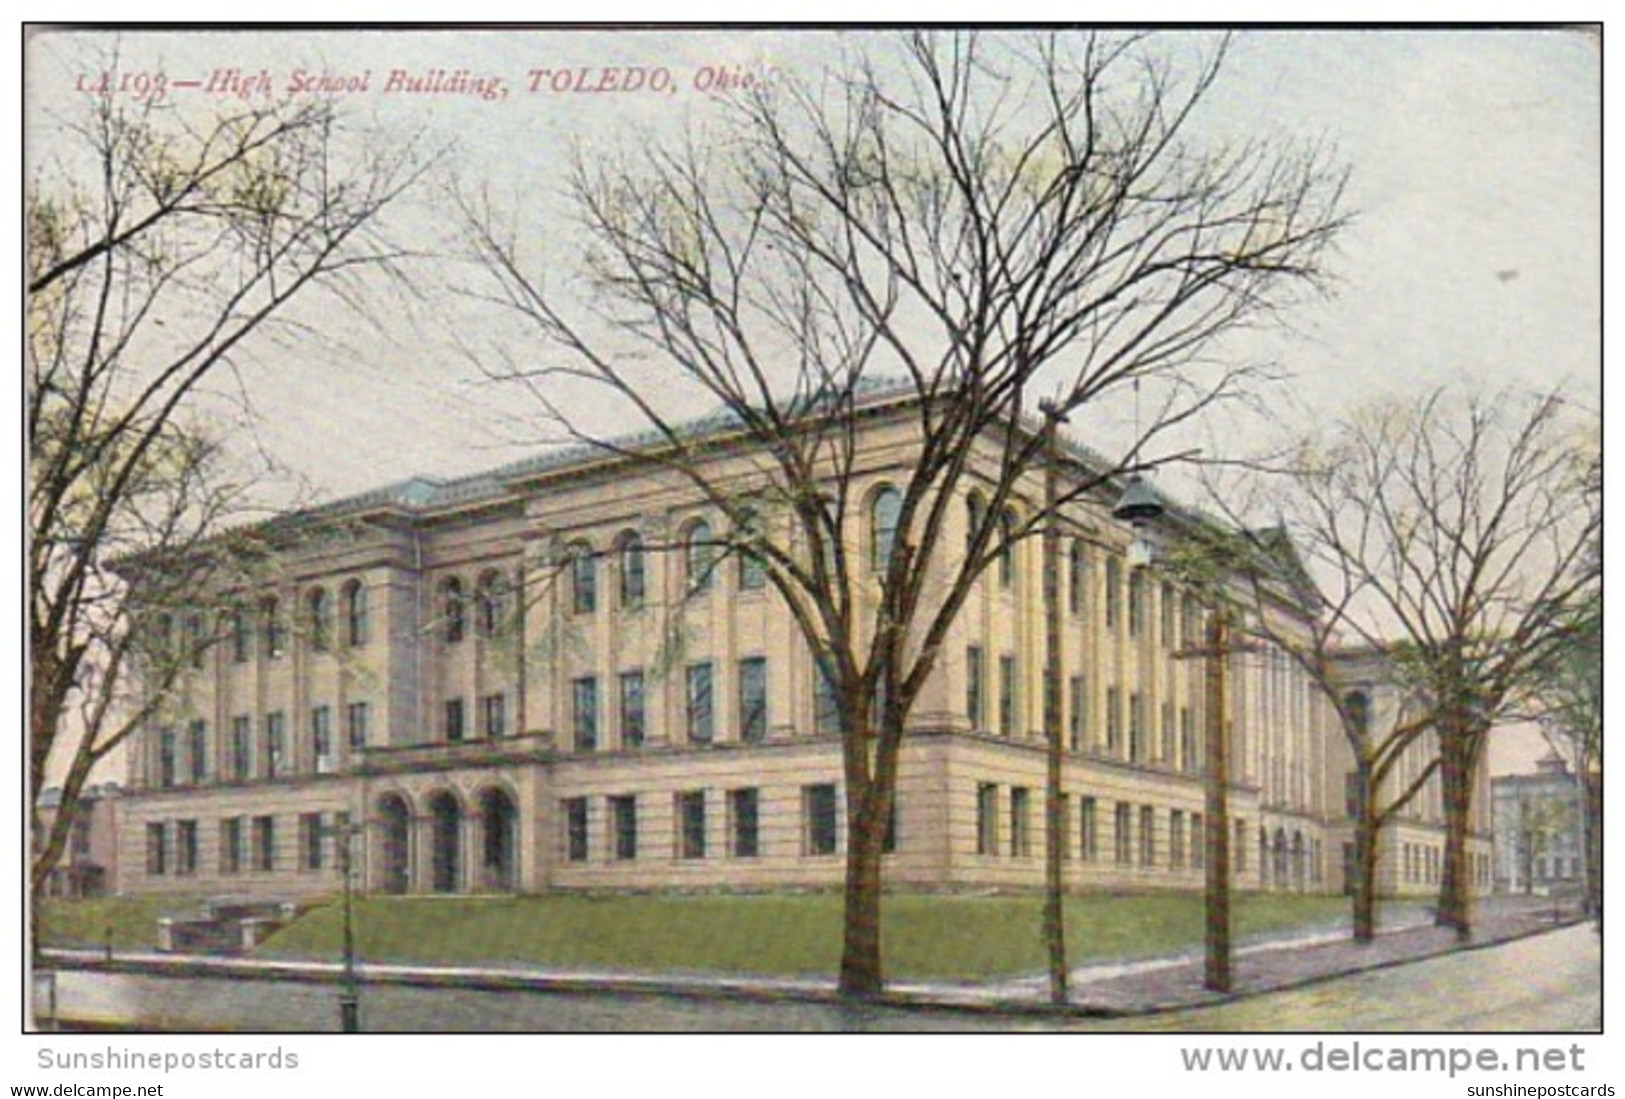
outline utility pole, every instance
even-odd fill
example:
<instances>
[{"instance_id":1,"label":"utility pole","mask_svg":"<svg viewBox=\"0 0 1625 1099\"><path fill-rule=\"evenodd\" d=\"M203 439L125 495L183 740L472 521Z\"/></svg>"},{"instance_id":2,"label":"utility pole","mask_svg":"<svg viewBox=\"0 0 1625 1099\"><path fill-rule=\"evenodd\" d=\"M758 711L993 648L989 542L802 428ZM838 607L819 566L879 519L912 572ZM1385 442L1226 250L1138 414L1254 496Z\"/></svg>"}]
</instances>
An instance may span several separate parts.
<instances>
[{"instance_id":1,"label":"utility pole","mask_svg":"<svg viewBox=\"0 0 1625 1099\"><path fill-rule=\"evenodd\" d=\"M1062 851L1066 839L1063 826L1061 697L1060 560L1059 475L1058 425L1064 418L1051 402L1040 404L1044 417L1046 467L1045 490L1046 519L1042 542L1043 578L1046 630L1046 654L1044 674L1044 722L1047 764L1046 787L1045 895L1043 930L1048 962L1050 1001L1059 1005L1069 1001L1067 952L1065 944Z\"/></svg>"},{"instance_id":2,"label":"utility pole","mask_svg":"<svg viewBox=\"0 0 1625 1099\"><path fill-rule=\"evenodd\" d=\"M1228 808L1228 738L1227 734L1229 635L1228 611L1221 605L1212 610L1207 624L1205 652L1205 744L1207 763L1205 770L1205 810L1208 822L1206 843L1205 919L1206 923L1204 988L1225 994L1232 990L1231 955L1231 919L1230 828Z\"/></svg>"},{"instance_id":3,"label":"utility pole","mask_svg":"<svg viewBox=\"0 0 1625 1099\"><path fill-rule=\"evenodd\" d=\"M335 827L333 833L338 843L338 854L343 881L342 937L343 973L339 1003L341 1028L343 1033L355 1033L359 1031L359 1004L355 945L353 925L352 842L359 827L347 821Z\"/></svg>"}]
</instances>

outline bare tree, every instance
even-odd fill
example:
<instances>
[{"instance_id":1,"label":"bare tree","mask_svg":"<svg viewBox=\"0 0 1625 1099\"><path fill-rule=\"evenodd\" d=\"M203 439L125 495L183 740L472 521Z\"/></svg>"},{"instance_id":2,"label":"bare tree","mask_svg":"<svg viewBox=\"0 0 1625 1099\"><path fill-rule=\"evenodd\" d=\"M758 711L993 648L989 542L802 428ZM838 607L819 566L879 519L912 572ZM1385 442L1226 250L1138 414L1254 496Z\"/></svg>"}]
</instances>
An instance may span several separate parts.
<instances>
[{"instance_id":1,"label":"bare tree","mask_svg":"<svg viewBox=\"0 0 1625 1099\"><path fill-rule=\"evenodd\" d=\"M35 805L49 777L62 776L62 804L33 858L30 881L36 893L61 855L81 790L94 768L160 706L181 665L211 639L221 620L201 612L179 648L164 639L182 596L228 585L214 568L243 546L228 538L205 544L243 501L220 463L220 440L197 428L188 413L206 379L235 371L246 348L279 327L308 339L310 319L295 304L358 306L362 273L390 267L400 255L379 233L378 218L427 163L412 143L351 142L329 103L243 107L199 119L157 101L133 106L111 96L89 98L36 143L27 200L27 427L29 447L30 793ZM139 558L167 561L172 568L146 570L136 599L115 566ZM148 680L138 698L127 679L138 664Z\"/></svg>"},{"instance_id":2,"label":"bare tree","mask_svg":"<svg viewBox=\"0 0 1625 1099\"><path fill-rule=\"evenodd\" d=\"M1318 151L1199 142L1193 118L1219 75L1226 44L1185 65L1143 37L1062 34L1039 38L918 33L859 45L836 71L784 77L723 104L710 131L644 141L630 157L595 149L577 156L570 187L587 254L576 281L548 282L529 254L531 231L515 232L479 194L462 197L488 298L517 313L544 348L487 368L527 383L546 417L571 437L671 472L725 518L719 539L761 568L810 647L839 712L847 803L843 993L868 996L881 990L880 860L905 726L951 627L984 569L1136 461L1075 462L1049 504L1033 488L1046 460L1037 402L1064 419L1138 379L1164 398L1146 436L1165 431L1256 379L1252 369L1213 362L1216 340L1267 318L1297 291L1319 287L1325 254L1340 225L1341 178ZM880 403L903 408L912 436L892 493L872 501L862 442L869 411ZM674 408L711 407L753 467L742 481L710 461L718 433L686 433ZM644 444L628 445L592 428L570 392L652 429ZM853 553L848 537L868 507L882 536L875 552ZM964 541L947 538L973 484L986 498Z\"/></svg>"},{"instance_id":3,"label":"bare tree","mask_svg":"<svg viewBox=\"0 0 1625 1099\"><path fill-rule=\"evenodd\" d=\"M1416 692L1436 742L1447 829L1437 920L1469 936L1471 881L1466 849L1475 783L1490 729L1526 704L1538 671L1567 638L1566 617L1591 580L1586 556L1599 528L1600 511L1582 487L1584 461L1568 406L1558 395L1524 397L1508 392L1486 397L1438 389L1412 401L1381 402L1304 445L1297 454L1291 526L1314 566L1340 576L1360 601L1344 619L1393 658L1402 682Z\"/></svg>"}]
</instances>

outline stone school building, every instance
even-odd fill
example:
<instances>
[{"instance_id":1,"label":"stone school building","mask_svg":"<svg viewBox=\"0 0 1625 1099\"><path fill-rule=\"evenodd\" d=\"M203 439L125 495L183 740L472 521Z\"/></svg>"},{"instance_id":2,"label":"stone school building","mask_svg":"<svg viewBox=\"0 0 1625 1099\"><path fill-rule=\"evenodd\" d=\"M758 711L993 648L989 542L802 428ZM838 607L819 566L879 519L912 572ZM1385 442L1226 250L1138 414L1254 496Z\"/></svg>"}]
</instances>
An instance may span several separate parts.
<instances>
[{"instance_id":1,"label":"stone school building","mask_svg":"<svg viewBox=\"0 0 1625 1099\"><path fill-rule=\"evenodd\" d=\"M118 890L290 898L339 890L342 836L350 836L358 886L373 893L448 894L601 890L750 890L838 888L843 876L845 794L836 722L813 657L775 591L751 561L716 553L724 522L686 482L647 465L576 452L454 480L412 479L279 522L293 531L260 591L239 594L220 629L185 611L164 627L199 642L173 700L137 741L118 821ZM1066 881L1074 888L1200 889L1204 871L1202 660L1181 653L1200 643L1204 609L1171 577L1128 561L1132 529L1112 517L1114 493L1101 492L1067 515L1061 577ZM910 720L883 869L890 888L1036 890L1043 883L1045 750L1041 729L1044 614L1039 538L1019 541L981 577ZM1232 865L1240 888L1335 893L1345 880L1347 750L1327 707L1284 652L1251 652L1230 658ZM872 604L895 525L899 486L920 442L905 400L873 399L864 408L843 535L859 606ZM989 516L977 473L998 460L993 440L977 452L934 559L945 569L961 559L972 524L1020 518ZM1444 842L1434 798L1404 820L1406 857ZM719 428L708 459L748 490L752 456ZM1421 891L1423 878L1395 875L1396 891ZM1025 499L1042 498L1037 475Z\"/></svg>"}]
</instances>

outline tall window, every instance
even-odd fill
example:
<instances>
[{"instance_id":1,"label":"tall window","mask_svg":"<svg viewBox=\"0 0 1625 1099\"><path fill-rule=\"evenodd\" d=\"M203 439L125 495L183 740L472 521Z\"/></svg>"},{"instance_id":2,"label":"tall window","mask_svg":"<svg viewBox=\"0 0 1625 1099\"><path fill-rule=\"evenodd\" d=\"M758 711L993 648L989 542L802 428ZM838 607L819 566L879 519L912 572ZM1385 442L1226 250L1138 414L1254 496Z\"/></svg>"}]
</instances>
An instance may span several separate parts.
<instances>
[{"instance_id":1,"label":"tall window","mask_svg":"<svg viewBox=\"0 0 1625 1099\"><path fill-rule=\"evenodd\" d=\"M149 822L146 826L146 865L147 873L152 876L160 876L168 873L167 858L167 828L165 822Z\"/></svg>"},{"instance_id":2,"label":"tall window","mask_svg":"<svg viewBox=\"0 0 1625 1099\"><path fill-rule=\"evenodd\" d=\"M572 596L572 611L576 614L590 614L595 612L597 607L597 574L596 561L590 546L585 543L576 543L568 549Z\"/></svg>"},{"instance_id":3,"label":"tall window","mask_svg":"<svg viewBox=\"0 0 1625 1099\"><path fill-rule=\"evenodd\" d=\"M637 609L642 607L645 601L647 584L645 551L642 537L635 531L626 531L619 538L617 548L619 595L620 606L625 609Z\"/></svg>"},{"instance_id":4,"label":"tall window","mask_svg":"<svg viewBox=\"0 0 1625 1099\"><path fill-rule=\"evenodd\" d=\"M196 820L181 820L176 822L176 863L175 870L177 875L192 875L196 873L198 865L198 826Z\"/></svg>"},{"instance_id":5,"label":"tall window","mask_svg":"<svg viewBox=\"0 0 1625 1099\"><path fill-rule=\"evenodd\" d=\"M1074 616L1083 613L1087 565L1086 548L1082 540L1076 539L1069 544L1069 562L1068 609Z\"/></svg>"},{"instance_id":6,"label":"tall window","mask_svg":"<svg viewBox=\"0 0 1625 1099\"><path fill-rule=\"evenodd\" d=\"M690 525L685 541L685 561L687 586L691 592L700 593L711 591L713 580L716 549L712 529L707 521L700 520Z\"/></svg>"},{"instance_id":7,"label":"tall window","mask_svg":"<svg viewBox=\"0 0 1625 1099\"><path fill-rule=\"evenodd\" d=\"M677 855L683 859L703 859L706 855L706 815L705 794L703 790L679 792L676 796L679 831Z\"/></svg>"},{"instance_id":8,"label":"tall window","mask_svg":"<svg viewBox=\"0 0 1625 1099\"><path fill-rule=\"evenodd\" d=\"M283 713L279 711L268 714L265 719L266 767L267 777L275 777L284 772L285 762L285 723Z\"/></svg>"},{"instance_id":9,"label":"tall window","mask_svg":"<svg viewBox=\"0 0 1625 1099\"><path fill-rule=\"evenodd\" d=\"M1069 676L1069 729L1070 749L1075 752L1083 750L1088 730L1087 723L1087 703L1085 678L1081 675Z\"/></svg>"},{"instance_id":10,"label":"tall window","mask_svg":"<svg viewBox=\"0 0 1625 1099\"><path fill-rule=\"evenodd\" d=\"M1015 559L1016 549L1014 541L1017 526L1015 513L1007 508L1001 515L999 534L1001 545L998 557L998 579L1001 587L1008 589L1015 583Z\"/></svg>"},{"instance_id":11,"label":"tall window","mask_svg":"<svg viewBox=\"0 0 1625 1099\"><path fill-rule=\"evenodd\" d=\"M902 501L901 493L893 486L885 486L875 493L871 503L870 514L871 539L870 554L871 569L878 574L884 574L888 568L895 548Z\"/></svg>"},{"instance_id":12,"label":"tall window","mask_svg":"<svg viewBox=\"0 0 1625 1099\"><path fill-rule=\"evenodd\" d=\"M231 747L231 776L238 781L246 780L251 772L252 721L248 715L237 715L232 718Z\"/></svg>"},{"instance_id":13,"label":"tall window","mask_svg":"<svg viewBox=\"0 0 1625 1099\"><path fill-rule=\"evenodd\" d=\"M842 723L840 709L833 681L825 672L823 664L815 658L813 665L814 695L814 727L817 734L832 735L840 732Z\"/></svg>"},{"instance_id":14,"label":"tall window","mask_svg":"<svg viewBox=\"0 0 1625 1099\"><path fill-rule=\"evenodd\" d=\"M738 666L739 714L739 734L743 741L753 743L762 741L766 736L768 724L767 675L767 662L765 657L751 657L740 661Z\"/></svg>"},{"instance_id":15,"label":"tall window","mask_svg":"<svg viewBox=\"0 0 1625 1099\"><path fill-rule=\"evenodd\" d=\"M761 556L752 548L762 542L759 517L753 512L745 512L740 517L740 525L734 537L739 544L738 579L740 589L746 591L762 589L766 583L766 567Z\"/></svg>"},{"instance_id":16,"label":"tall window","mask_svg":"<svg viewBox=\"0 0 1625 1099\"><path fill-rule=\"evenodd\" d=\"M1098 836L1097 803L1093 796L1082 796L1079 801L1080 835L1080 858L1085 861L1096 861L1098 857Z\"/></svg>"},{"instance_id":17,"label":"tall window","mask_svg":"<svg viewBox=\"0 0 1625 1099\"><path fill-rule=\"evenodd\" d=\"M331 711L327 705L313 707L310 713L310 727L312 750L318 771L325 770L331 765L332 753Z\"/></svg>"},{"instance_id":18,"label":"tall window","mask_svg":"<svg viewBox=\"0 0 1625 1099\"><path fill-rule=\"evenodd\" d=\"M1143 636L1146 632L1146 584L1143 569L1134 568L1130 570L1128 585L1128 629L1131 637Z\"/></svg>"},{"instance_id":19,"label":"tall window","mask_svg":"<svg viewBox=\"0 0 1625 1099\"><path fill-rule=\"evenodd\" d=\"M1177 765L1175 710L1172 700L1161 703L1161 761L1165 766L1172 767Z\"/></svg>"},{"instance_id":20,"label":"tall window","mask_svg":"<svg viewBox=\"0 0 1625 1099\"><path fill-rule=\"evenodd\" d=\"M646 698L644 672L640 669L621 673L619 677L619 714L621 745L626 748L637 748L643 745L646 735Z\"/></svg>"},{"instance_id":21,"label":"tall window","mask_svg":"<svg viewBox=\"0 0 1625 1099\"><path fill-rule=\"evenodd\" d=\"M563 800L563 811L565 830L565 849L566 859L571 862L586 862L589 856L589 824L587 798L576 797Z\"/></svg>"},{"instance_id":22,"label":"tall window","mask_svg":"<svg viewBox=\"0 0 1625 1099\"><path fill-rule=\"evenodd\" d=\"M207 778L208 729L206 721L195 719L190 722L188 732L188 754L189 776L191 784L202 784Z\"/></svg>"},{"instance_id":23,"label":"tall window","mask_svg":"<svg viewBox=\"0 0 1625 1099\"><path fill-rule=\"evenodd\" d=\"M276 863L275 821L273 816L258 816L253 819L254 846L253 853L253 869L262 872L275 871Z\"/></svg>"},{"instance_id":24,"label":"tall window","mask_svg":"<svg viewBox=\"0 0 1625 1099\"><path fill-rule=\"evenodd\" d=\"M1105 627L1110 630L1117 629L1121 620L1121 603L1122 597L1121 582L1121 564L1117 555L1107 554L1105 562Z\"/></svg>"},{"instance_id":25,"label":"tall window","mask_svg":"<svg viewBox=\"0 0 1625 1099\"><path fill-rule=\"evenodd\" d=\"M478 627L481 635L487 638L495 638L501 631L507 614L506 593L506 582L500 572L491 569L480 577L478 592Z\"/></svg>"},{"instance_id":26,"label":"tall window","mask_svg":"<svg viewBox=\"0 0 1625 1099\"><path fill-rule=\"evenodd\" d=\"M1190 824L1190 865L1195 869L1201 869L1205 867L1206 861L1206 849L1207 839L1204 816L1200 813L1192 813Z\"/></svg>"},{"instance_id":27,"label":"tall window","mask_svg":"<svg viewBox=\"0 0 1625 1099\"><path fill-rule=\"evenodd\" d=\"M1016 733L1019 716L1017 708L1016 659L1014 655L1006 654L999 658L1000 680L998 685L999 695L999 731L1002 736L1009 737Z\"/></svg>"},{"instance_id":28,"label":"tall window","mask_svg":"<svg viewBox=\"0 0 1625 1099\"><path fill-rule=\"evenodd\" d=\"M264 652L267 659L275 660L281 659L285 652L286 644L286 633L278 601L274 598L269 598L260 603L261 627L264 640Z\"/></svg>"},{"instance_id":29,"label":"tall window","mask_svg":"<svg viewBox=\"0 0 1625 1099\"><path fill-rule=\"evenodd\" d=\"M319 587L312 590L308 595L308 626L311 648L316 651L327 651L332 635L333 619L331 599L326 589Z\"/></svg>"},{"instance_id":30,"label":"tall window","mask_svg":"<svg viewBox=\"0 0 1625 1099\"><path fill-rule=\"evenodd\" d=\"M441 584L439 589L442 639L446 644L454 644L462 641L466 631L466 605L462 582L457 577L448 577Z\"/></svg>"},{"instance_id":31,"label":"tall window","mask_svg":"<svg viewBox=\"0 0 1625 1099\"><path fill-rule=\"evenodd\" d=\"M1193 710L1187 706L1180 706L1179 711L1179 718L1181 753L1181 768L1188 772L1197 770L1199 766L1199 759Z\"/></svg>"},{"instance_id":32,"label":"tall window","mask_svg":"<svg viewBox=\"0 0 1625 1099\"><path fill-rule=\"evenodd\" d=\"M609 803L613 828L615 859L625 861L635 860L637 856L637 804L635 795L610 796Z\"/></svg>"},{"instance_id":33,"label":"tall window","mask_svg":"<svg viewBox=\"0 0 1625 1099\"><path fill-rule=\"evenodd\" d=\"M506 708L506 696L500 692L482 697L482 734L489 739L496 739L507 735Z\"/></svg>"},{"instance_id":34,"label":"tall window","mask_svg":"<svg viewBox=\"0 0 1625 1099\"><path fill-rule=\"evenodd\" d=\"M1115 685L1107 688L1106 701L1106 745L1108 754L1116 755L1120 752L1122 744L1122 729L1123 713L1121 689Z\"/></svg>"},{"instance_id":35,"label":"tall window","mask_svg":"<svg viewBox=\"0 0 1625 1099\"><path fill-rule=\"evenodd\" d=\"M969 720L972 731L982 728L985 723L987 704L986 692L987 658L980 645L968 645L965 650L965 718Z\"/></svg>"},{"instance_id":36,"label":"tall window","mask_svg":"<svg viewBox=\"0 0 1625 1099\"><path fill-rule=\"evenodd\" d=\"M1140 810L1140 865L1153 868L1156 864L1155 849L1155 809L1151 806L1142 806Z\"/></svg>"},{"instance_id":37,"label":"tall window","mask_svg":"<svg viewBox=\"0 0 1625 1099\"><path fill-rule=\"evenodd\" d=\"M832 784L816 784L803 787L804 843L806 853L811 856L835 855L838 847L838 814L836 786Z\"/></svg>"},{"instance_id":38,"label":"tall window","mask_svg":"<svg viewBox=\"0 0 1625 1099\"><path fill-rule=\"evenodd\" d=\"M347 643L350 647L360 647L367 644L370 631L368 590L359 579L351 579L343 588L346 621Z\"/></svg>"},{"instance_id":39,"label":"tall window","mask_svg":"<svg viewBox=\"0 0 1625 1099\"><path fill-rule=\"evenodd\" d=\"M1130 693L1129 714L1129 756L1133 762L1143 762L1147 753L1147 727L1146 700L1142 692L1134 691Z\"/></svg>"},{"instance_id":40,"label":"tall window","mask_svg":"<svg viewBox=\"0 0 1625 1099\"><path fill-rule=\"evenodd\" d=\"M229 625L233 663L244 664L252 657L252 630L248 616L242 610L235 610L230 614Z\"/></svg>"},{"instance_id":41,"label":"tall window","mask_svg":"<svg viewBox=\"0 0 1625 1099\"><path fill-rule=\"evenodd\" d=\"M977 855L994 855L998 854L997 833L997 785L990 783L978 783L976 791Z\"/></svg>"},{"instance_id":42,"label":"tall window","mask_svg":"<svg viewBox=\"0 0 1625 1099\"><path fill-rule=\"evenodd\" d=\"M1133 808L1129 803L1118 802L1115 807L1115 837L1114 852L1116 865L1126 866L1131 864L1133 852L1132 827L1133 821Z\"/></svg>"},{"instance_id":43,"label":"tall window","mask_svg":"<svg viewBox=\"0 0 1625 1099\"><path fill-rule=\"evenodd\" d=\"M219 860L221 874L235 874L241 872L244 862L244 846L245 842L244 817L235 817L222 820L220 831Z\"/></svg>"},{"instance_id":44,"label":"tall window","mask_svg":"<svg viewBox=\"0 0 1625 1099\"><path fill-rule=\"evenodd\" d=\"M443 715L444 737L447 742L455 743L463 740L466 734L466 724L464 699L459 697L445 700L443 706Z\"/></svg>"},{"instance_id":45,"label":"tall window","mask_svg":"<svg viewBox=\"0 0 1625 1099\"><path fill-rule=\"evenodd\" d=\"M1024 857L1031 855L1031 822L1030 791L1024 787L1012 787L1010 800L1011 856Z\"/></svg>"},{"instance_id":46,"label":"tall window","mask_svg":"<svg viewBox=\"0 0 1625 1099\"><path fill-rule=\"evenodd\" d=\"M730 855L737 858L756 858L759 853L759 789L752 787L728 791L728 810L731 845Z\"/></svg>"},{"instance_id":47,"label":"tall window","mask_svg":"<svg viewBox=\"0 0 1625 1099\"><path fill-rule=\"evenodd\" d=\"M346 712L348 746L351 752L359 752L365 749L369 742L370 704L364 701L348 703Z\"/></svg>"},{"instance_id":48,"label":"tall window","mask_svg":"<svg viewBox=\"0 0 1625 1099\"><path fill-rule=\"evenodd\" d=\"M324 861L324 831L321 813L301 813L298 819L299 868L304 871L315 871L321 869Z\"/></svg>"},{"instance_id":49,"label":"tall window","mask_svg":"<svg viewBox=\"0 0 1625 1099\"><path fill-rule=\"evenodd\" d=\"M1170 648L1174 645L1177 604L1177 595L1171 583L1165 582L1160 587L1160 642L1166 648Z\"/></svg>"},{"instance_id":50,"label":"tall window","mask_svg":"<svg viewBox=\"0 0 1625 1099\"><path fill-rule=\"evenodd\" d=\"M208 645L202 615L192 614L186 618L186 633L187 655L190 665L195 669L203 668Z\"/></svg>"},{"instance_id":51,"label":"tall window","mask_svg":"<svg viewBox=\"0 0 1625 1099\"><path fill-rule=\"evenodd\" d=\"M596 750L598 742L598 716L599 710L598 683L595 676L575 678L572 682L573 714L573 731L574 751L587 752Z\"/></svg>"},{"instance_id":52,"label":"tall window","mask_svg":"<svg viewBox=\"0 0 1625 1099\"><path fill-rule=\"evenodd\" d=\"M710 661L689 664L686 671L687 701L686 713L688 738L691 743L708 744L714 740L714 667Z\"/></svg>"},{"instance_id":53,"label":"tall window","mask_svg":"<svg viewBox=\"0 0 1625 1099\"><path fill-rule=\"evenodd\" d=\"M1174 809L1170 811L1169 836L1169 864L1171 869L1183 869L1185 862L1185 816L1182 810Z\"/></svg>"}]
</instances>

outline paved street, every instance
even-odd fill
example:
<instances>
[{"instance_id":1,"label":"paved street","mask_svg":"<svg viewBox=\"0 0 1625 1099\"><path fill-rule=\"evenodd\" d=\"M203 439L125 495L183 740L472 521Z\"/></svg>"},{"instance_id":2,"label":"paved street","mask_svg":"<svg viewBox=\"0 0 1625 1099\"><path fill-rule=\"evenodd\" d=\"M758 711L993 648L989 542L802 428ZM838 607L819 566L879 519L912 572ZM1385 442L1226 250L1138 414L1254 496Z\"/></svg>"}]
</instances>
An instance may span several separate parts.
<instances>
[{"instance_id":1,"label":"paved street","mask_svg":"<svg viewBox=\"0 0 1625 1099\"><path fill-rule=\"evenodd\" d=\"M1257 996L1217 1007L1108 1020L886 1007L854 1008L831 1003L775 999L718 999L691 996L445 989L369 985L361 996L366 1029L401 1031L916 1031L920 1030L1241 1031L1587 1031L1600 1027L1600 943L1589 926L1576 926L1503 945L1328 981L1293 991ZM338 992L333 985L277 980L190 979L68 971L60 974L59 999L62 1015L162 1029L236 1029L266 1031L336 1030Z\"/></svg>"}]
</instances>

